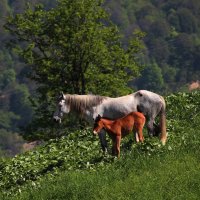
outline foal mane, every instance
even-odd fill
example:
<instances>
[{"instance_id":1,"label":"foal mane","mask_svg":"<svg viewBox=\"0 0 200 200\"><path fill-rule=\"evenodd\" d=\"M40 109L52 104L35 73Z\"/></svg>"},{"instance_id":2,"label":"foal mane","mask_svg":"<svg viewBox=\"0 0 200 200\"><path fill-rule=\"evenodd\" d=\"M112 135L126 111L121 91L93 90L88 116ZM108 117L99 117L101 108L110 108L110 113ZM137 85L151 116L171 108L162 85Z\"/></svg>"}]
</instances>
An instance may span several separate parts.
<instances>
[{"instance_id":1,"label":"foal mane","mask_svg":"<svg viewBox=\"0 0 200 200\"><path fill-rule=\"evenodd\" d=\"M108 97L96 95L86 95L66 94L65 96L65 100L66 104L70 106L71 110L78 112L80 112L82 114L88 109L94 106L101 104L104 99L108 98Z\"/></svg>"}]
</instances>

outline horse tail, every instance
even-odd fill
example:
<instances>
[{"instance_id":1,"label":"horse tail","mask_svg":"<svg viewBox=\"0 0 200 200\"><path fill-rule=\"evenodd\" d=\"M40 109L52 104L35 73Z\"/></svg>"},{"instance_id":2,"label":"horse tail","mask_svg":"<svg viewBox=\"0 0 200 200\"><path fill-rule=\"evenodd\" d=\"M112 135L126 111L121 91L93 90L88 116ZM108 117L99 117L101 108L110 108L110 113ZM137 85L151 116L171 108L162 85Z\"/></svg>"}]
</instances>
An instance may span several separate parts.
<instances>
[{"instance_id":1,"label":"horse tail","mask_svg":"<svg viewBox=\"0 0 200 200\"><path fill-rule=\"evenodd\" d=\"M166 124L166 106L164 98L161 96L160 97L162 101L162 105L160 113L159 112L160 117L159 124L161 132L160 137L160 139L163 145L165 145L167 139Z\"/></svg>"}]
</instances>

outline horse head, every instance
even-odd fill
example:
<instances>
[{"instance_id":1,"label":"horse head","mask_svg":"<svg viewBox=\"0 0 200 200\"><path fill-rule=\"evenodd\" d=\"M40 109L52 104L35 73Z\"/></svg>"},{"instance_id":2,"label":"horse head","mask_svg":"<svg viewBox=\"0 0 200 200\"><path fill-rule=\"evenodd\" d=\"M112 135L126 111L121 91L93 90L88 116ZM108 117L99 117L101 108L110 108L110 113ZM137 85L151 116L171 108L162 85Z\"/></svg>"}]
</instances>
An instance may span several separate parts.
<instances>
[{"instance_id":1,"label":"horse head","mask_svg":"<svg viewBox=\"0 0 200 200\"><path fill-rule=\"evenodd\" d=\"M63 92L61 92L60 96L59 94L58 102L56 106L56 110L53 115L53 119L57 122L61 123L62 119L64 113L66 113L66 114L70 112L70 108L68 104L67 106L66 99L66 98Z\"/></svg>"},{"instance_id":2,"label":"horse head","mask_svg":"<svg viewBox=\"0 0 200 200\"><path fill-rule=\"evenodd\" d=\"M101 120L102 117L99 115L98 115L95 120L94 123L93 130L93 134L96 135L100 132L103 127L103 124Z\"/></svg>"}]
</instances>

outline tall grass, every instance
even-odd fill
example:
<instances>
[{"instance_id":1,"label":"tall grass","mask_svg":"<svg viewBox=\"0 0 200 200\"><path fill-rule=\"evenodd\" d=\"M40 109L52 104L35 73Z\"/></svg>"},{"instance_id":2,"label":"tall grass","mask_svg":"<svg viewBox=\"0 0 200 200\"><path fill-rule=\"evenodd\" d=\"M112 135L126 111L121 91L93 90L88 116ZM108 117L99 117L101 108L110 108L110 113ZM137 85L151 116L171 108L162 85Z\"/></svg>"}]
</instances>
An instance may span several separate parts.
<instances>
[{"instance_id":1,"label":"tall grass","mask_svg":"<svg viewBox=\"0 0 200 200\"><path fill-rule=\"evenodd\" d=\"M49 199L47 200L64 199L81 199L85 200L94 199L152 199L152 200L159 199L161 200L166 199L178 199L176 200L185 199L199 199L200 193L200 172L199 156L195 156L198 151L194 152L187 148L178 150L175 152L167 150L159 154L154 154L150 156L145 154L136 154L136 151L132 152L128 155L124 155L119 161L117 160L109 167L105 169L94 171L85 170L76 172L68 172L66 171L59 173L57 177L53 179L46 177L40 181L41 187L36 189L27 186L26 190L21 194L12 199L27 199L42 200Z\"/></svg>"}]
</instances>

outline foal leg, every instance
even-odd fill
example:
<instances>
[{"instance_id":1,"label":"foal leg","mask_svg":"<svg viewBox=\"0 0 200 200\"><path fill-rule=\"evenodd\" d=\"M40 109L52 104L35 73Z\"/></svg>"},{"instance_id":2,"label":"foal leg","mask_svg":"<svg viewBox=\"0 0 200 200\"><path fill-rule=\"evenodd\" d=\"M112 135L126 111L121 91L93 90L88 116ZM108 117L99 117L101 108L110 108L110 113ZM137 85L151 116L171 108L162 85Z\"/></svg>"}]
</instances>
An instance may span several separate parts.
<instances>
[{"instance_id":1,"label":"foal leg","mask_svg":"<svg viewBox=\"0 0 200 200\"><path fill-rule=\"evenodd\" d=\"M139 137L139 141L142 142L144 141L143 131L142 133L143 126L141 124L138 129Z\"/></svg>"},{"instance_id":2,"label":"foal leg","mask_svg":"<svg viewBox=\"0 0 200 200\"><path fill-rule=\"evenodd\" d=\"M134 131L135 142L136 140L137 144L139 141L139 137L137 131Z\"/></svg>"},{"instance_id":3,"label":"foal leg","mask_svg":"<svg viewBox=\"0 0 200 200\"><path fill-rule=\"evenodd\" d=\"M116 143L116 149L118 159L120 156L120 148L121 136L116 136L116 141L115 145Z\"/></svg>"},{"instance_id":4,"label":"foal leg","mask_svg":"<svg viewBox=\"0 0 200 200\"><path fill-rule=\"evenodd\" d=\"M106 132L103 130L102 129L98 135L100 140L100 141L102 149L104 153L107 153L107 145L106 136Z\"/></svg>"}]
</instances>

